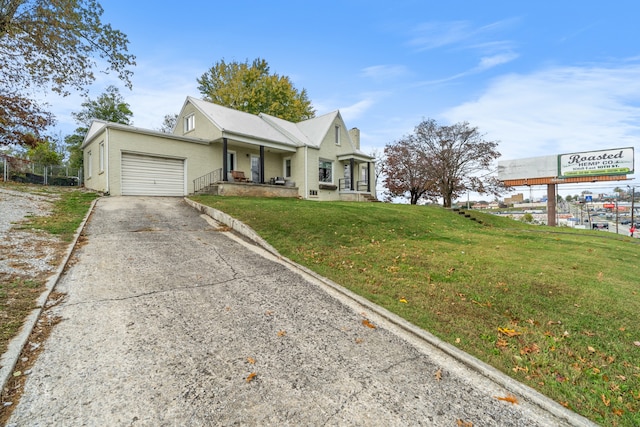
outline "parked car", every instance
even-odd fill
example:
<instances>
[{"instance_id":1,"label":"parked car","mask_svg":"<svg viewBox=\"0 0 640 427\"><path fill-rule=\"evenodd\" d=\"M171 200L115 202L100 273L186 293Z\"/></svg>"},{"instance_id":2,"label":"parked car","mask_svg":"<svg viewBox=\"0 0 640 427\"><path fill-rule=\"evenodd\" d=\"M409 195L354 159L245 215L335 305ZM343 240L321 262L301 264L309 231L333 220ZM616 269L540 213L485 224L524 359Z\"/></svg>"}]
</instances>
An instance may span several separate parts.
<instances>
[{"instance_id":1,"label":"parked car","mask_svg":"<svg viewBox=\"0 0 640 427\"><path fill-rule=\"evenodd\" d=\"M629 219L623 219L619 221L619 224L624 225L626 225L631 224L631 220Z\"/></svg>"},{"instance_id":2,"label":"parked car","mask_svg":"<svg viewBox=\"0 0 640 427\"><path fill-rule=\"evenodd\" d=\"M609 223L607 222L592 222L592 229L604 229L608 230L609 228Z\"/></svg>"}]
</instances>

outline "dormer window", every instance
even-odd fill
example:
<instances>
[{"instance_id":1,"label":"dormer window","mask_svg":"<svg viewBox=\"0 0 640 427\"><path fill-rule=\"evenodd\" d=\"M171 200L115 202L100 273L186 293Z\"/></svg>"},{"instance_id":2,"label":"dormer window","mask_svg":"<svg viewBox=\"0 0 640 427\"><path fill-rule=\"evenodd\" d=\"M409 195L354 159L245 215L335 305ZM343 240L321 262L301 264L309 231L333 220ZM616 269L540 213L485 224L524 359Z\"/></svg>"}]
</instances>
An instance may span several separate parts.
<instances>
[{"instance_id":1,"label":"dormer window","mask_svg":"<svg viewBox=\"0 0 640 427\"><path fill-rule=\"evenodd\" d=\"M186 133L191 131L195 129L195 116L194 114L190 114L184 118L184 132Z\"/></svg>"},{"instance_id":2,"label":"dormer window","mask_svg":"<svg viewBox=\"0 0 640 427\"><path fill-rule=\"evenodd\" d=\"M335 143L336 145L340 145L340 127L341 126L337 125L335 127Z\"/></svg>"}]
</instances>

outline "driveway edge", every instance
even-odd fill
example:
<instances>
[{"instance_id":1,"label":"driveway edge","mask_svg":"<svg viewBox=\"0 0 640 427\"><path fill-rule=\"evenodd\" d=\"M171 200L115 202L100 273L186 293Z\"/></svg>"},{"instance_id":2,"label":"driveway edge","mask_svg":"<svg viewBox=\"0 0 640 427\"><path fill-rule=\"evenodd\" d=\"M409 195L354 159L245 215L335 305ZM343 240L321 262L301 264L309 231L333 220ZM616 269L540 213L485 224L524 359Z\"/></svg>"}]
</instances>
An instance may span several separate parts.
<instances>
[{"instance_id":1,"label":"driveway edge","mask_svg":"<svg viewBox=\"0 0 640 427\"><path fill-rule=\"evenodd\" d=\"M278 258L304 273L313 277L339 293L365 307L406 332L420 339L442 351L475 371L542 409L574 426L581 427L597 427L598 425L590 420L566 408L532 388L508 376L500 371L465 352L441 340L432 334L412 324L404 319L358 295L340 285L281 255L277 250L258 235L252 228L223 212L216 209L185 198L186 203L198 211L227 226L237 233Z\"/></svg>"},{"instance_id":2,"label":"driveway edge","mask_svg":"<svg viewBox=\"0 0 640 427\"><path fill-rule=\"evenodd\" d=\"M88 211L83 220L75 232L73 240L68 245L62 261L58 266L55 272L47 279L46 288L39 296L36 303L37 308L33 309L26 319L17 335L9 342L7 350L0 358L0 390L4 390L12 374L17 363L23 348L27 343L29 337L35 326L37 321L45 307L46 302L58 282L68 263L89 217L93 211L95 205L99 199L94 199Z\"/></svg>"}]
</instances>

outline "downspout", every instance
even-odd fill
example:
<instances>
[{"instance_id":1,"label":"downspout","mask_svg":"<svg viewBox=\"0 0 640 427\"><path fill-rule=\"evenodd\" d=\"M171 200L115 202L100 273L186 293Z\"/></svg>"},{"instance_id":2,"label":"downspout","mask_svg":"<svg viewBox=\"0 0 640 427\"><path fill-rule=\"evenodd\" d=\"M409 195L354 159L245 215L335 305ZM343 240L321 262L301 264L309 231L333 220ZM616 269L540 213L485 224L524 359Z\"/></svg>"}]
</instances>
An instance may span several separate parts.
<instances>
[{"instance_id":1,"label":"downspout","mask_svg":"<svg viewBox=\"0 0 640 427\"><path fill-rule=\"evenodd\" d=\"M367 162L367 192L370 193L371 193L371 162Z\"/></svg>"},{"instance_id":2,"label":"downspout","mask_svg":"<svg viewBox=\"0 0 640 427\"><path fill-rule=\"evenodd\" d=\"M308 148L305 144L304 151L304 182L304 195L303 199L307 199L309 194L308 185Z\"/></svg>"},{"instance_id":3,"label":"downspout","mask_svg":"<svg viewBox=\"0 0 640 427\"><path fill-rule=\"evenodd\" d=\"M105 140L105 145L104 150L105 148L104 158L105 166L106 190L106 194L110 194L110 185L109 162L109 129L107 126ZM121 193L122 191L122 185L120 191ZM120 176L122 176L122 173L120 173ZM120 163L121 165L121 160Z\"/></svg>"},{"instance_id":4,"label":"downspout","mask_svg":"<svg viewBox=\"0 0 640 427\"><path fill-rule=\"evenodd\" d=\"M227 166L228 147L228 143L227 138L223 137L223 149L222 170L222 181L224 182L228 181L228 175L227 171L228 165Z\"/></svg>"}]
</instances>

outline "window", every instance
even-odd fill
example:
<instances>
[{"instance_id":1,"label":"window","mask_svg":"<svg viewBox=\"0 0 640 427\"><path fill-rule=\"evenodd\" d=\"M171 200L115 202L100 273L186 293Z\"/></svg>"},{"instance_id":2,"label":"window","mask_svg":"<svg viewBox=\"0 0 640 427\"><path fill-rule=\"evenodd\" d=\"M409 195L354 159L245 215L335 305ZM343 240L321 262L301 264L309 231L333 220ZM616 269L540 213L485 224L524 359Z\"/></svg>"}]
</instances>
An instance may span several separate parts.
<instances>
[{"instance_id":1,"label":"window","mask_svg":"<svg viewBox=\"0 0 640 427\"><path fill-rule=\"evenodd\" d=\"M284 160L284 177L286 178L290 178L291 176L291 160L292 159L288 158Z\"/></svg>"},{"instance_id":2,"label":"window","mask_svg":"<svg viewBox=\"0 0 640 427\"><path fill-rule=\"evenodd\" d=\"M190 115L185 117L184 120L184 132L186 133L191 131L195 129L195 116L196 115L192 114Z\"/></svg>"},{"instance_id":3,"label":"window","mask_svg":"<svg viewBox=\"0 0 640 427\"><path fill-rule=\"evenodd\" d=\"M337 125L335 127L335 143L336 145L340 145L340 127L341 126Z\"/></svg>"},{"instance_id":4,"label":"window","mask_svg":"<svg viewBox=\"0 0 640 427\"><path fill-rule=\"evenodd\" d=\"M332 173L332 163L333 162L320 160L319 163L319 182L326 183L331 183L333 182Z\"/></svg>"},{"instance_id":5,"label":"window","mask_svg":"<svg viewBox=\"0 0 640 427\"><path fill-rule=\"evenodd\" d=\"M101 142L99 145L99 171L100 173L104 172L104 157L105 153L104 151L105 147L104 146L104 142Z\"/></svg>"}]
</instances>

